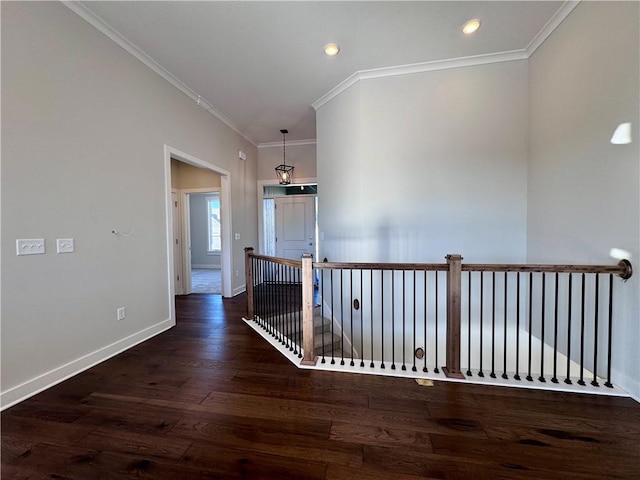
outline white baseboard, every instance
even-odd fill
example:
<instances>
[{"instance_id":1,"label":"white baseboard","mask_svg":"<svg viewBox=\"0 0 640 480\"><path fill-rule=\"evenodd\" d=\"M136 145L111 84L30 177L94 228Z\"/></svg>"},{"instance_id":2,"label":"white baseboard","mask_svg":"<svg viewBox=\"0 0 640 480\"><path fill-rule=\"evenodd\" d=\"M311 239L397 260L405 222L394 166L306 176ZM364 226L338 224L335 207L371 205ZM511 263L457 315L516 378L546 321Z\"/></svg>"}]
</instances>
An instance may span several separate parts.
<instances>
[{"instance_id":1,"label":"white baseboard","mask_svg":"<svg viewBox=\"0 0 640 480\"><path fill-rule=\"evenodd\" d=\"M623 389L636 401L640 404L640 380L636 378L633 378L625 374L614 368L612 370L612 382L617 386Z\"/></svg>"},{"instance_id":2,"label":"white baseboard","mask_svg":"<svg viewBox=\"0 0 640 480\"><path fill-rule=\"evenodd\" d=\"M221 269L221 265L203 264L192 264L191 267L193 269L212 269L219 270Z\"/></svg>"},{"instance_id":3,"label":"white baseboard","mask_svg":"<svg viewBox=\"0 0 640 480\"><path fill-rule=\"evenodd\" d=\"M59 383L80 373L154 336L167 330L175 325L175 319L167 319L154 325L70 362L64 365L55 368L26 382L0 393L0 411L10 407Z\"/></svg>"},{"instance_id":4,"label":"white baseboard","mask_svg":"<svg viewBox=\"0 0 640 480\"><path fill-rule=\"evenodd\" d=\"M242 285L240 286L235 288L232 292L232 296L236 296L246 291L246 285Z\"/></svg>"}]
</instances>

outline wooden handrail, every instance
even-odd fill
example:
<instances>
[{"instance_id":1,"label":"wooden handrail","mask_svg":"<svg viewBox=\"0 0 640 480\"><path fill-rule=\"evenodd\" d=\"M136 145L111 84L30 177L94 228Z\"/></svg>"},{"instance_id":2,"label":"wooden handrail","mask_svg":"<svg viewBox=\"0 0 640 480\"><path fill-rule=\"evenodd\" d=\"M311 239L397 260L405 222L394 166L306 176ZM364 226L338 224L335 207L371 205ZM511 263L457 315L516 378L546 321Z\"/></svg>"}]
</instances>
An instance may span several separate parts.
<instances>
[{"instance_id":1,"label":"wooden handrail","mask_svg":"<svg viewBox=\"0 0 640 480\"><path fill-rule=\"evenodd\" d=\"M296 268L302 268L302 261L298 260L293 260L270 256L259 254L251 253L247 255L253 258L265 260L274 263L289 266Z\"/></svg>"},{"instance_id":2,"label":"wooden handrail","mask_svg":"<svg viewBox=\"0 0 640 480\"><path fill-rule=\"evenodd\" d=\"M446 263L438 264L440 263L364 263L342 262L324 262L320 263L313 263L313 268L318 269L341 269L384 270L395 270L400 271L404 270L447 271L449 268Z\"/></svg>"},{"instance_id":3,"label":"wooden handrail","mask_svg":"<svg viewBox=\"0 0 640 480\"><path fill-rule=\"evenodd\" d=\"M543 264L462 264L462 271L483 272L517 272L550 273L579 273L602 274L614 274L618 275L624 279L630 278L632 274L632 268L631 263L627 260L621 260L617 265L613 266L595 265Z\"/></svg>"}]
</instances>

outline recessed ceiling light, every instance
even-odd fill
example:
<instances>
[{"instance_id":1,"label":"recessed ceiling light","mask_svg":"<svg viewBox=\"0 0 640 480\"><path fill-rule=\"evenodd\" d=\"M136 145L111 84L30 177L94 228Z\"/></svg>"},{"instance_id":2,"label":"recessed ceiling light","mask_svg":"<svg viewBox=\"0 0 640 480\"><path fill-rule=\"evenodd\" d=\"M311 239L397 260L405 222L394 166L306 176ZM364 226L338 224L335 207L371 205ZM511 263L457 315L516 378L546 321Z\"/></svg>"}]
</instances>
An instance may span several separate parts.
<instances>
[{"instance_id":1,"label":"recessed ceiling light","mask_svg":"<svg viewBox=\"0 0 640 480\"><path fill-rule=\"evenodd\" d=\"M473 33L478 30L482 22L478 19L473 19L468 21L463 25L462 29L463 33L468 35Z\"/></svg>"},{"instance_id":2,"label":"recessed ceiling light","mask_svg":"<svg viewBox=\"0 0 640 480\"><path fill-rule=\"evenodd\" d=\"M330 43L324 46L324 51L325 55L330 56L334 56L338 54L340 50L340 47L335 43Z\"/></svg>"}]
</instances>

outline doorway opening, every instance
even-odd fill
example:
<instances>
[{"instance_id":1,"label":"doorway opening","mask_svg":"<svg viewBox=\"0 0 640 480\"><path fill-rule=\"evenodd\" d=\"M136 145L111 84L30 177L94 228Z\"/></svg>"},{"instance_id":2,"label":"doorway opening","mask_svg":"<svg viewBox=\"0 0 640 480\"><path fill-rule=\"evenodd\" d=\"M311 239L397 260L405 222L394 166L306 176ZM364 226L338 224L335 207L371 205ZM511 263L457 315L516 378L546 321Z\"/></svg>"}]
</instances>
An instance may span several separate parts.
<instances>
[{"instance_id":1,"label":"doorway opening","mask_svg":"<svg viewBox=\"0 0 640 480\"><path fill-rule=\"evenodd\" d=\"M186 229L189 233L187 246L190 257L190 274L191 284L190 293L222 294L221 273L222 234L220 210L220 197L219 188L208 192L196 193L189 191L185 192L188 204L188 224Z\"/></svg>"},{"instance_id":2,"label":"doorway opening","mask_svg":"<svg viewBox=\"0 0 640 480\"><path fill-rule=\"evenodd\" d=\"M219 292L225 297L232 297L231 266L232 253L231 223L230 175L228 171L173 148L165 144L165 177L167 188L167 231L169 266L169 282L172 312L174 308L173 297L177 294L187 294L192 293L193 282L192 273L191 213L189 208L193 195L202 194L206 197L217 197L217 217L216 241L217 251L207 249L211 260L218 262ZM207 175L215 174L218 184L210 186L198 184ZM194 170L183 177L176 176L176 170L183 167ZM208 221L205 215L198 225ZM210 239L206 239L207 245ZM206 228L210 229L208 223Z\"/></svg>"},{"instance_id":3,"label":"doorway opening","mask_svg":"<svg viewBox=\"0 0 640 480\"><path fill-rule=\"evenodd\" d=\"M317 258L317 210L317 184L307 184L306 185L280 186L264 186L262 194L262 242L264 254L288 259L299 260L306 252Z\"/></svg>"}]
</instances>

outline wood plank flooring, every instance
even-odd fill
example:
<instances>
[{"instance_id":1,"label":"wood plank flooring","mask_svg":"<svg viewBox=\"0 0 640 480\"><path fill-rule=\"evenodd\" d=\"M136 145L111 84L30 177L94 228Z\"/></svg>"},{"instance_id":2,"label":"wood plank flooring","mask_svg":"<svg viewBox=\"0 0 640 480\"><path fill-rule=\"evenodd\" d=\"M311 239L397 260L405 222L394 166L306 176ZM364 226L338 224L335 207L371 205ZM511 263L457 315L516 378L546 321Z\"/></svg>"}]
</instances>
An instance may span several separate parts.
<instances>
[{"instance_id":1,"label":"wood plank flooring","mask_svg":"<svg viewBox=\"0 0 640 480\"><path fill-rule=\"evenodd\" d=\"M438 382L432 387L419 386L414 380L296 369L242 322L245 296L228 299L210 295L194 295L176 298L177 327L3 412L1 479L235 479L322 480L515 479L563 480L640 479L640 405L631 399Z\"/></svg>"}]
</instances>

